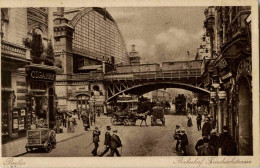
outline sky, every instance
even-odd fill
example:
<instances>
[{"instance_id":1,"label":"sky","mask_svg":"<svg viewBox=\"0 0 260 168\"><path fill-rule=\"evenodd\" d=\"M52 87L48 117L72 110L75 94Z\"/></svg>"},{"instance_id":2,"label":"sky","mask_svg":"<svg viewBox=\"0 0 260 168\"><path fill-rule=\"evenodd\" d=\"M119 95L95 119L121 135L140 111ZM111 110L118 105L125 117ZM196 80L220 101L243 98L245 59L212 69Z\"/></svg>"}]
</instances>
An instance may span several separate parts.
<instances>
[{"instance_id":1,"label":"sky","mask_svg":"<svg viewBox=\"0 0 260 168\"><path fill-rule=\"evenodd\" d=\"M129 7L121 8L107 8L107 10L115 20L117 23L125 41L128 52L131 51L131 45L135 44L136 51L138 51L141 57L141 63L157 63L175 61L188 60L187 51L190 53L189 60L194 59L198 48L201 42L201 38L204 33L203 24L204 18L205 20L204 11L205 7Z\"/></svg>"}]
</instances>

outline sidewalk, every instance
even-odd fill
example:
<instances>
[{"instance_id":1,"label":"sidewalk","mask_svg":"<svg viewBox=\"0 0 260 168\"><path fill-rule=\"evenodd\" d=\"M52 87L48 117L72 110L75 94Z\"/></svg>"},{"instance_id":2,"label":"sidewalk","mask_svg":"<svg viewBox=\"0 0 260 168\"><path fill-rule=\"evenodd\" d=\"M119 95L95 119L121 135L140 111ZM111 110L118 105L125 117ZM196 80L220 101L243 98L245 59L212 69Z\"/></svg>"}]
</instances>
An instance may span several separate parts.
<instances>
[{"instance_id":1,"label":"sidewalk","mask_svg":"<svg viewBox=\"0 0 260 168\"><path fill-rule=\"evenodd\" d=\"M2 145L2 157L10 157L22 154L26 152L25 146L26 146L27 141L27 137L12 141ZM82 120L78 120L77 123L77 125L75 127L75 132L73 133L67 133L67 128L64 128L63 131L65 133L62 133L56 134L56 137L57 143L67 140L85 133L83 125Z\"/></svg>"},{"instance_id":2,"label":"sidewalk","mask_svg":"<svg viewBox=\"0 0 260 168\"><path fill-rule=\"evenodd\" d=\"M186 121L182 122L182 123L181 127L185 127L187 132L189 144L188 144L186 149L189 156L196 156L197 154L196 149L195 151L195 146L198 140L202 138L202 137L201 133L202 135L201 129L199 132L197 129L197 125L196 116L194 115L192 115L192 122L193 126L191 127L187 127L187 121L189 119L185 119ZM202 122L201 126L203 126L204 122Z\"/></svg>"}]
</instances>

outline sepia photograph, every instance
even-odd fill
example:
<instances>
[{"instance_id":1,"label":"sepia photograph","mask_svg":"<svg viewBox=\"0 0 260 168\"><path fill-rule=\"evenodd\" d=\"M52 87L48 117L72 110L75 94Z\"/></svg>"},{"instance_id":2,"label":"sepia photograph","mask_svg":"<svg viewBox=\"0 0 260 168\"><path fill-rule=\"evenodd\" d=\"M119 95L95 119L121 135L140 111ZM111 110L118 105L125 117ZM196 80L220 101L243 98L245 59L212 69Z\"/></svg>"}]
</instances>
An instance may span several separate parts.
<instances>
[{"instance_id":1,"label":"sepia photograph","mask_svg":"<svg viewBox=\"0 0 260 168\"><path fill-rule=\"evenodd\" d=\"M171 166L168 162L166 167L174 167L174 164L198 167L204 164L220 164L249 167L251 163L258 163L254 158L259 155L259 110L259 88L259 67L259 44L254 36L258 36L258 30L253 32L252 27L258 25L258 21L253 19L257 14L257 8L245 3L229 5L200 5L165 5L151 6L123 5L117 6L103 5L80 5L76 6L52 5L30 7L30 5L20 7L1 7L1 156L8 159L3 161L4 167L26 167L26 159L54 158L58 163L60 159L72 158L93 159L98 162L106 158L124 159L124 168L128 164L127 160L135 158L141 162L142 158L151 160L150 164L153 168L152 159L173 158ZM82 167L94 167L94 165L82 165Z\"/></svg>"}]
</instances>

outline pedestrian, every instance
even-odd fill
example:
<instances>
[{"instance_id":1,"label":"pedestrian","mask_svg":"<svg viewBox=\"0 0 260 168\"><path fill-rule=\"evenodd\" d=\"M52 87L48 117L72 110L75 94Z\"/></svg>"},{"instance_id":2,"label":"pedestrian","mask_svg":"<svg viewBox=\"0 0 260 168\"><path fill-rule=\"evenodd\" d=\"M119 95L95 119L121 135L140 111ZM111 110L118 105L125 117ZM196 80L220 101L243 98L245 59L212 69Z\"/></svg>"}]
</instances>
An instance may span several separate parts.
<instances>
[{"instance_id":1,"label":"pedestrian","mask_svg":"<svg viewBox=\"0 0 260 168\"><path fill-rule=\"evenodd\" d=\"M97 117L100 117L101 110L99 108L97 111Z\"/></svg>"},{"instance_id":2,"label":"pedestrian","mask_svg":"<svg viewBox=\"0 0 260 168\"><path fill-rule=\"evenodd\" d=\"M192 122L192 118L190 113L189 112L187 116L188 120L187 125L189 127L193 126Z\"/></svg>"},{"instance_id":3,"label":"pedestrian","mask_svg":"<svg viewBox=\"0 0 260 168\"><path fill-rule=\"evenodd\" d=\"M99 146L98 142L99 144L99 137L101 133L98 128L98 126L95 126L95 130L93 132L93 142L95 147L94 148L92 152L93 155L96 156L97 156L97 150Z\"/></svg>"},{"instance_id":4,"label":"pedestrian","mask_svg":"<svg viewBox=\"0 0 260 168\"><path fill-rule=\"evenodd\" d=\"M111 137L111 148L110 146L111 151L110 156L112 156L113 158L114 154L115 152L118 157L122 156L120 155L118 150L116 149L120 147L122 148L122 144L120 138L117 134L117 130L115 130L117 129L113 130L113 135Z\"/></svg>"},{"instance_id":5,"label":"pedestrian","mask_svg":"<svg viewBox=\"0 0 260 168\"><path fill-rule=\"evenodd\" d=\"M218 145L219 141L219 137L217 136L217 132L214 128L211 132L209 141L209 145L210 145L214 148L215 154L215 156L218 156L218 151L219 143Z\"/></svg>"},{"instance_id":6,"label":"pedestrian","mask_svg":"<svg viewBox=\"0 0 260 168\"><path fill-rule=\"evenodd\" d=\"M89 125L89 118L87 116L86 112L83 112L81 116L84 128L85 131L89 131L90 126Z\"/></svg>"},{"instance_id":7,"label":"pedestrian","mask_svg":"<svg viewBox=\"0 0 260 168\"><path fill-rule=\"evenodd\" d=\"M69 117L68 120L68 127L67 132L70 133L74 133L75 129L74 131L74 118L73 120L72 115L67 116Z\"/></svg>"},{"instance_id":8,"label":"pedestrian","mask_svg":"<svg viewBox=\"0 0 260 168\"><path fill-rule=\"evenodd\" d=\"M101 157L109 151L111 144L111 133L110 135L111 127L109 126L107 126L107 132L105 134L105 139L104 144L106 147L106 149L100 154L100 158Z\"/></svg>"},{"instance_id":9,"label":"pedestrian","mask_svg":"<svg viewBox=\"0 0 260 168\"><path fill-rule=\"evenodd\" d=\"M184 156L187 155L186 148L186 147L188 144L188 139L185 129L181 129L180 138L181 147L181 151Z\"/></svg>"},{"instance_id":10,"label":"pedestrian","mask_svg":"<svg viewBox=\"0 0 260 168\"><path fill-rule=\"evenodd\" d=\"M214 156L215 154L214 148L210 145L209 144L209 140L208 138L204 138L203 141L203 145L202 145L198 147L198 151L197 155L200 156Z\"/></svg>"},{"instance_id":11,"label":"pedestrian","mask_svg":"<svg viewBox=\"0 0 260 168\"><path fill-rule=\"evenodd\" d=\"M75 110L77 109L73 110L73 115L72 115L74 127L75 126L77 125L77 118L78 118L77 114L77 110Z\"/></svg>"},{"instance_id":12,"label":"pedestrian","mask_svg":"<svg viewBox=\"0 0 260 168\"><path fill-rule=\"evenodd\" d=\"M90 114L90 124L92 127L93 123L93 116L94 118L92 111Z\"/></svg>"},{"instance_id":13,"label":"pedestrian","mask_svg":"<svg viewBox=\"0 0 260 168\"><path fill-rule=\"evenodd\" d=\"M203 123L202 132L202 136L209 136L212 129L211 125L209 121L209 118L206 118L205 121L204 125Z\"/></svg>"},{"instance_id":14,"label":"pedestrian","mask_svg":"<svg viewBox=\"0 0 260 168\"><path fill-rule=\"evenodd\" d=\"M209 138L207 137L209 136L202 136L202 138L198 140L195 146L195 150L198 152L199 147L203 145L204 144L204 140Z\"/></svg>"},{"instance_id":15,"label":"pedestrian","mask_svg":"<svg viewBox=\"0 0 260 168\"><path fill-rule=\"evenodd\" d=\"M221 148L221 155L226 155L230 156L237 155L237 149L236 144L232 137L228 134L228 128L229 127L225 126L223 128L223 133L220 134L219 141L219 148Z\"/></svg>"},{"instance_id":16,"label":"pedestrian","mask_svg":"<svg viewBox=\"0 0 260 168\"><path fill-rule=\"evenodd\" d=\"M198 114L196 118L197 124L197 128L199 132L201 129L201 124L202 118L201 114Z\"/></svg>"},{"instance_id":17,"label":"pedestrian","mask_svg":"<svg viewBox=\"0 0 260 168\"><path fill-rule=\"evenodd\" d=\"M78 120L80 120L81 116L81 111L77 110Z\"/></svg>"},{"instance_id":18,"label":"pedestrian","mask_svg":"<svg viewBox=\"0 0 260 168\"><path fill-rule=\"evenodd\" d=\"M62 116L62 123L63 127L67 128L67 119L66 121L67 116L66 113L63 113Z\"/></svg>"},{"instance_id":19,"label":"pedestrian","mask_svg":"<svg viewBox=\"0 0 260 168\"><path fill-rule=\"evenodd\" d=\"M176 141L176 145L175 150L178 151L179 151L180 146L179 148L180 142L180 136L181 130L179 125L176 125L176 127L174 131L174 138Z\"/></svg>"}]
</instances>

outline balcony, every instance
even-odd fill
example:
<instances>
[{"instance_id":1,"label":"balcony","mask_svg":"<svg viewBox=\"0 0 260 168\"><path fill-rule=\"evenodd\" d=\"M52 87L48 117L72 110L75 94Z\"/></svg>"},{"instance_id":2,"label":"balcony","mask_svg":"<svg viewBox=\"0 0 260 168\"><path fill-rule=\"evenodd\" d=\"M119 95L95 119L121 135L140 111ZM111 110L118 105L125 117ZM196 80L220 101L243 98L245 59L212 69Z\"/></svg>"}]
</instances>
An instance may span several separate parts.
<instances>
[{"instance_id":1,"label":"balcony","mask_svg":"<svg viewBox=\"0 0 260 168\"><path fill-rule=\"evenodd\" d=\"M22 46L15 44L2 40L1 45L1 56L2 68L15 69L23 67L31 62L30 55L30 51L26 48Z\"/></svg>"},{"instance_id":2,"label":"balcony","mask_svg":"<svg viewBox=\"0 0 260 168\"><path fill-rule=\"evenodd\" d=\"M8 56L18 59L22 59L28 61L30 60L30 54L28 49L22 46L20 46L16 44L15 44L2 40L1 43L1 54L4 56Z\"/></svg>"}]
</instances>

